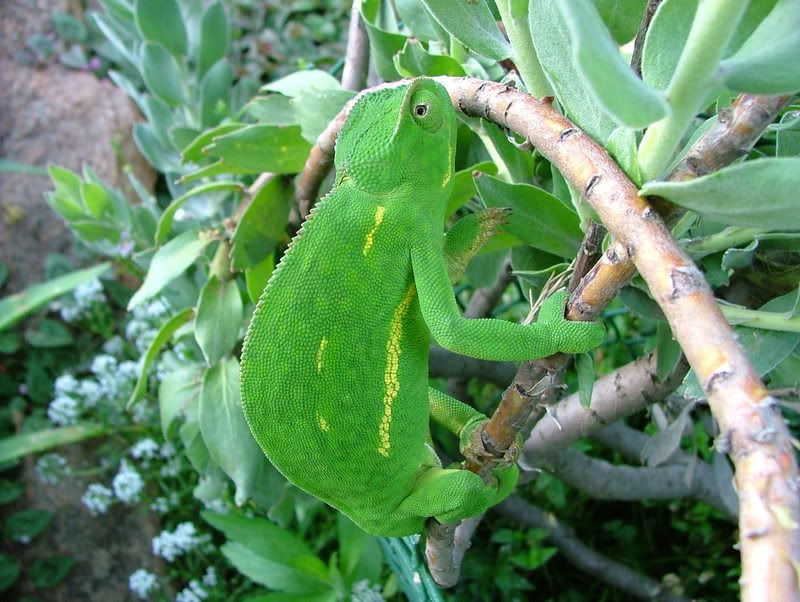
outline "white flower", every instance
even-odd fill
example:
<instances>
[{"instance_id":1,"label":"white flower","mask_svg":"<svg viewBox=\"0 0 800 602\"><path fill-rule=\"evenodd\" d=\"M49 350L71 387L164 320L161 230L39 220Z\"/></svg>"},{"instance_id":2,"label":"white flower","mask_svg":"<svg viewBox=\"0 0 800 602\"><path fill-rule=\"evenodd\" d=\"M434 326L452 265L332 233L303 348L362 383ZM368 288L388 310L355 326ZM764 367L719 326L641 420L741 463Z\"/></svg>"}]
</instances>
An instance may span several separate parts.
<instances>
[{"instance_id":1,"label":"white flower","mask_svg":"<svg viewBox=\"0 0 800 602\"><path fill-rule=\"evenodd\" d=\"M131 456L136 459L143 460L149 460L154 458L159 451L159 446L157 442L151 438L148 437L137 442L131 449Z\"/></svg>"},{"instance_id":2,"label":"white flower","mask_svg":"<svg viewBox=\"0 0 800 602\"><path fill-rule=\"evenodd\" d=\"M121 336L115 335L103 343L102 350L107 354L115 356L120 356L124 351L124 341Z\"/></svg>"},{"instance_id":3,"label":"white flower","mask_svg":"<svg viewBox=\"0 0 800 602\"><path fill-rule=\"evenodd\" d=\"M218 580L215 568L212 566L208 566L202 578L203 583L210 588L214 588L217 584Z\"/></svg>"},{"instance_id":4,"label":"white flower","mask_svg":"<svg viewBox=\"0 0 800 602\"><path fill-rule=\"evenodd\" d=\"M159 453L161 457L166 459L171 457L176 454L176 449L174 445L171 441L166 441L162 445L160 449Z\"/></svg>"},{"instance_id":5,"label":"white flower","mask_svg":"<svg viewBox=\"0 0 800 602\"><path fill-rule=\"evenodd\" d=\"M134 423L141 424L150 422L155 413L155 408L146 400L142 400L134 405L131 415L131 417Z\"/></svg>"},{"instance_id":6,"label":"white flower","mask_svg":"<svg viewBox=\"0 0 800 602\"><path fill-rule=\"evenodd\" d=\"M219 514L228 514L230 511L228 504L218 497L214 499L209 501L203 502L206 509Z\"/></svg>"},{"instance_id":7,"label":"white flower","mask_svg":"<svg viewBox=\"0 0 800 602\"><path fill-rule=\"evenodd\" d=\"M54 385L56 396L66 396L77 391L79 384L77 379L72 375L67 373L60 376L55 380Z\"/></svg>"},{"instance_id":8,"label":"white flower","mask_svg":"<svg viewBox=\"0 0 800 602\"><path fill-rule=\"evenodd\" d=\"M112 481L112 487L117 498L126 503L130 503L138 501L139 494L144 486L144 481L140 475L126 460L122 460L119 471Z\"/></svg>"},{"instance_id":9,"label":"white flower","mask_svg":"<svg viewBox=\"0 0 800 602\"><path fill-rule=\"evenodd\" d=\"M60 305L59 315L64 322L71 323L77 321L81 314L81 309L75 304L70 304L66 305Z\"/></svg>"},{"instance_id":10,"label":"white flower","mask_svg":"<svg viewBox=\"0 0 800 602\"><path fill-rule=\"evenodd\" d=\"M78 420L80 410L78 401L68 396L59 396L50 403L47 411L48 417L54 424L61 426L65 426L73 424Z\"/></svg>"},{"instance_id":11,"label":"white flower","mask_svg":"<svg viewBox=\"0 0 800 602\"><path fill-rule=\"evenodd\" d=\"M134 382L138 379L139 373L139 364L138 362L128 360L118 364L118 371L119 379Z\"/></svg>"},{"instance_id":12,"label":"white flower","mask_svg":"<svg viewBox=\"0 0 800 602\"><path fill-rule=\"evenodd\" d=\"M93 360L90 368L93 374L100 376L112 374L116 371L118 362L113 356L106 354L99 354Z\"/></svg>"},{"instance_id":13,"label":"white flower","mask_svg":"<svg viewBox=\"0 0 800 602\"><path fill-rule=\"evenodd\" d=\"M352 602L383 602L384 598L381 593L381 587L376 584L371 584L366 578L353 584L351 590L351 598Z\"/></svg>"},{"instance_id":14,"label":"white flower","mask_svg":"<svg viewBox=\"0 0 800 602\"><path fill-rule=\"evenodd\" d=\"M169 312L169 305L165 303L162 299L156 298L143 307L144 313L145 316L152 319L157 319Z\"/></svg>"},{"instance_id":15,"label":"white flower","mask_svg":"<svg viewBox=\"0 0 800 602\"><path fill-rule=\"evenodd\" d=\"M73 295L76 301L81 308L87 308L96 303L104 303L106 300L103 290L102 284L98 278L94 279L80 285L74 290Z\"/></svg>"},{"instance_id":16,"label":"white flower","mask_svg":"<svg viewBox=\"0 0 800 602\"><path fill-rule=\"evenodd\" d=\"M142 333L150 329L150 325L146 322L135 318L129 321L125 329L125 338L130 341L136 340Z\"/></svg>"},{"instance_id":17,"label":"white flower","mask_svg":"<svg viewBox=\"0 0 800 602\"><path fill-rule=\"evenodd\" d=\"M164 530L152 540L152 547L153 553L164 558L167 562L171 562L181 555L210 540L210 536L206 535L199 535L193 523L189 522L179 523L174 532Z\"/></svg>"},{"instance_id":18,"label":"white flower","mask_svg":"<svg viewBox=\"0 0 800 602\"><path fill-rule=\"evenodd\" d=\"M166 478L171 477L177 477L180 472L182 465L181 459L178 455L174 457L169 459L169 461L162 466L159 472L161 476Z\"/></svg>"},{"instance_id":19,"label":"white flower","mask_svg":"<svg viewBox=\"0 0 800 602\"><path fill-rule=\"evenodd\" d=\"M95 407L99 401L103 398L104 391L97 381L90 379L82 379L78 386L77 393L83 398L85 406L89 408Z\"/></svg>"},{"instance_id":20,"label":"white flower","mask_svg":"<svg viewBox=\"0 0 800 602\"><path fill-rule=\"evenodd\" d=\"M139 569L129 576L129 589L141 599L148 599L149 595L157 586L157 576L144 569Z\"/></svg>"},{"instance_id":21,"label":"white flower","mask_svg":"<svg viewBox=\"0 0 800 602\"><path fill-rule=\"evenodd\" d=\"M65 476L69 471L69 467L66 458L56 453L51 453L43 455L39 458L36 464L36 471L40 479L45 483L52 485L58 483L61 477Z\"/></svg>"},{"instance_id":22,"label":"white flower","mask_svg":"<svg viewBox=\"0 0 800 602\"><path fill-rule=\"evenodd\" d=\"M155 512L161 514L166 514L170 509L170 505L168 500L164 497L157 497L150 505L150 509Z\"/></svg>"},{"instance_id":23,"label":"white flower","mask_svg":"<svg viewBox=\"0 0 800 602\"><path fill-rule=\"evenodd\" d=\"M177 602L199 602L206 599L208 596L207 592L197 580L191 580L186 588L177 594L175 600Z\"/></svg>"},{"instance_id":24,"label":"white flower","mask_svg":"<svg viewBox=\"0 0 800 602\"><path fill-rule=\"evenodd\" d=\"M114 500L112 490L105 486L99 483L91 483L88 487L81 499L83 503L93 515L104 514L107 510Z\"/></svg>"}]
</instances>

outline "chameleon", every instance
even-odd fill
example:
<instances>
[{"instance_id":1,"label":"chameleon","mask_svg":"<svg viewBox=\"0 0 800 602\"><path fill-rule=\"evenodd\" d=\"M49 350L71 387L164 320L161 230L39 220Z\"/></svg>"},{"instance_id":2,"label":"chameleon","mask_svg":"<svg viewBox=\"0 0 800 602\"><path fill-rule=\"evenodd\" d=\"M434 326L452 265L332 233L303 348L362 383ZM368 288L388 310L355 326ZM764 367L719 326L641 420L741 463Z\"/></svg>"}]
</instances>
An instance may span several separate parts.
<instances>
[{"instance_id":1,"label":"chameleon","mask_svg":"<svg viewBox=\"0 0 800 602\"><path fill-rule=\"evenodd\" d=\"M483 512L513 491L519 472L515 465L497 467L489 485L471 471L443 467L431 444L430 418L458 436L462 446L488 419L472 407L428 386L428 355L431 335L440 346L461 354L489 360L523 361L560 352L581 353L599 345L605 330L600 323L564 320L565 294L553 295L545 302L536 323L524 325L498 319L465 319L458 310L448 270L458 272L503 219L490 209L461 218L445 235L445 211L453 185L457 117L445 89L432 79L420 78L362 94L351 108L335 144L333 188L313 208L276 267L258 301L243 343L240 378L243 410L253 436L271 462L292 483L342 512L366 532L386 537L420 533L430 516L448 524Z\"/></svg>"}]
</instances>

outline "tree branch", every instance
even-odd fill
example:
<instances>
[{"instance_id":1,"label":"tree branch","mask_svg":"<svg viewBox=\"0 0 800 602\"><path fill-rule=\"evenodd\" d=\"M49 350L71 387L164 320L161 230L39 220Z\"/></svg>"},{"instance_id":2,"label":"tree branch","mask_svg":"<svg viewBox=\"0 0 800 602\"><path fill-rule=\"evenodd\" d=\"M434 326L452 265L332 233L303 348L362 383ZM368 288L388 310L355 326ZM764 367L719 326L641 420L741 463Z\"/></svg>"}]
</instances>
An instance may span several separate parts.
<instances>
[{"instance_id":1,"label":"tree branch","mask_svg":"<svg viewBox=\"0 0 800 602\"><path fill-rule=\"evenodd\" d=\"M353 0L350 17L347 45L341 83L344 88L356 92L364 88L366 81L369 62L369 44L365 28L361 18L361 0Z\"/></svg>"},{"instance_id":2,"label":"tree branch","mask_svg":"<svg viewBox=\"0 0 800 602\"><path fill-rule=\"evenodd\" d=\"M665 591L661 584L593 550L580 541L571 528L563 524L552 514L524 501L516 495L512 495L494 508L512 519L529 527L547 530L550 538L564 556L579 569L596 578L615 587L628 594L644 600L654 600L664 602L688 602L684 597Z\"/></svg>"},{"instance_id":3,"label":"tree branch","mask_svg":"<svg viewBox=\"0 0 800 602\"><path fill-rule=\"evenodd\" d=\"M640 27L635 38L634 47L630 63L631 67L636 74L641 78L641 65L644 42L646 38L646 34L648 30L653 17L658 7L663 0L648 0Z\"/></svg>"}]
</instances>

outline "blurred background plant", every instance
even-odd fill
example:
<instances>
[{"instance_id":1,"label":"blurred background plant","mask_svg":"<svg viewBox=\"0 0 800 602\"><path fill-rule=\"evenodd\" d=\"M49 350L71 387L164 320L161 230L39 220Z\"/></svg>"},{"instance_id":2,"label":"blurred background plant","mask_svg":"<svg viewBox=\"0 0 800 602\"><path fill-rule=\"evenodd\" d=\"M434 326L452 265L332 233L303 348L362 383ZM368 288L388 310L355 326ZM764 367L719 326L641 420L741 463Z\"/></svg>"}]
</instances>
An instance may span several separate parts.
<instances>
[{"instance_id":1,"label":"blurred background plant","mask_svg":"<svg viewBox=\"0 0 800 602\"><path fill-rule=\"evenodd\" d=\"M130 575L129 589L137 598L160 600L177 588L176 600L377 600L398 597L402 581L388 569L377 540L284 480L252 440L240 408L237 359L248 315L298 224L294 184L318 135L354 95L340 84L351 4L346 0L99 0L99 9L53 14L57 38L30 38L19 59L31 63L53 60L108 78L131 98L145 118L131 132L141 153L161 175L154 192L128 174L135 198L105 184L87 165L81 174L51 165L49 204L74 233L80 258L106 262L77 272L65 257L49 258L46 283L0 301L0 395L9 400L0 413L0 458L8 474L0 502L9 504L23 491L12 477L19 457L37 452L36 472L48 484L79 474L93 477L81 500L98 521L115 504L134 505L157 516L163 530L152 541L152 553L164 561L163 575L143 568ZM641 24L646 1L537 5L529 21L528 2L453 3L430 0L363 0L361 14L369 36L373 81L425 75L465 75L512 82L538 95L552 94L569 117L606 146L637 184L653 178L642 170L641 130L665 114L662 96L686 42L697 0L665 0L647 32L638 88L624 75L608 75L618 87L604 87L592 77L593 61L622 61ZM544 156L526 149L489 121L463 117L459 126L456 183L447 214L452 218L485 206L511 206L515 212L503 233L471 265L455 293L465 308L476 290L494 285L509 257L514 274L490 314L520 321L551 273L563 271L577 250L591 211ZM735 595L739 561L730 544L730 516L694 498L621 505L569 487L556 475L545 473L520 488L520 493L573 525L590 546L646 574L662 576L665 588L696 599L729 599ZM797 228L777 219L749 231L698 209L676 227L721 299L769 312L770 332L740 326L741 338L773 387L797 387ZM520 599L530 594L558 600L629 599L571 566L548 541L548 533L490 513L465 561L462 582L447 599ZM788 1L753 2L724 53L730 79L700 91L702 110L677 141L675 161L741 90L772 94L795 92L794 84L760 78L742 66L771 30L776 48L800 51L798 36L776 22L798 18ZM726 460L715 462L714 429L702 392L690 375L673 400L627 421L659 442L651 465L683 448L697 462L719 465L718 478L727 488L732 474ZM608 373L654 349L677 362L680 355L662 315L639 279L603 314L611 334L594 356L597 373ZM799 105L788 105L748 157L798 161ZM4 525L5 540L20 545L47 529L48 517L28 509L13 514ZM99 437L96 466L70 466L56 446ZM502 391L498 385L470 377L464 390L479 409L490 414ZM55 583L70 570L70 559L57 559L26 574L35 584ZM575 449L618 465L628 460L619 452L586 438ZM12 587L21 572L16 559L0 555L0 591ZM599 54L593 58L572 50L581 31ZM437 432L437 442L452 457L458 446ZM570 370L566 383L576 391L579 377ZM766 53L765 64L780 63L782 55ZM508 70L512 58L521 76Z\"/></svg>"}]
</instances>

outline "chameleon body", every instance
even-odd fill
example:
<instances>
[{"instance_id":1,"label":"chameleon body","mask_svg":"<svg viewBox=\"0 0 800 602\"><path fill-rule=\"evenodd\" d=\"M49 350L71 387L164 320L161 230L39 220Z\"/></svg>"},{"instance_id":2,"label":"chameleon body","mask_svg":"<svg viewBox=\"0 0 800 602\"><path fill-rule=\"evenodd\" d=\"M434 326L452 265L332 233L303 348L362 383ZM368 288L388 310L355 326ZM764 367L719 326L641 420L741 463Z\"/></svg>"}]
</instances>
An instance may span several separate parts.
<instances>
[{"instance_id":1,"label":"chameleon body","mask_svg":"<svg viewBox=\"0 0 800 602\"><path fill-rule=\"evenodd\" d=\"M448 523L483 512L506 496L516 483L517 467L496 470L496 482L488 485L468 470L443 469L430 444L430 417L464 439L487 419L471 407L428 387L429 338L458 353L491 360L526 360L560 351L583 352L599 344L604 330L599 324L569 322L563 319L564 295L547 301L537 323L526 326L495 319L464 320L457 309L447 268L458 270L476 249L491 220L470 216L452 227L446 242L443 232L446 205L451 191L456 138L456 115L444 88L432 80L420 79L365 94L354 105L338 137L335 152L336 179L332 191L318 203L281 260L259 300L244 343L241 373L243 408L253 434L269 459L291 482L343 512L368 533L394 536L421 532L428 517Z\"/></svg>"}]
</instances>

